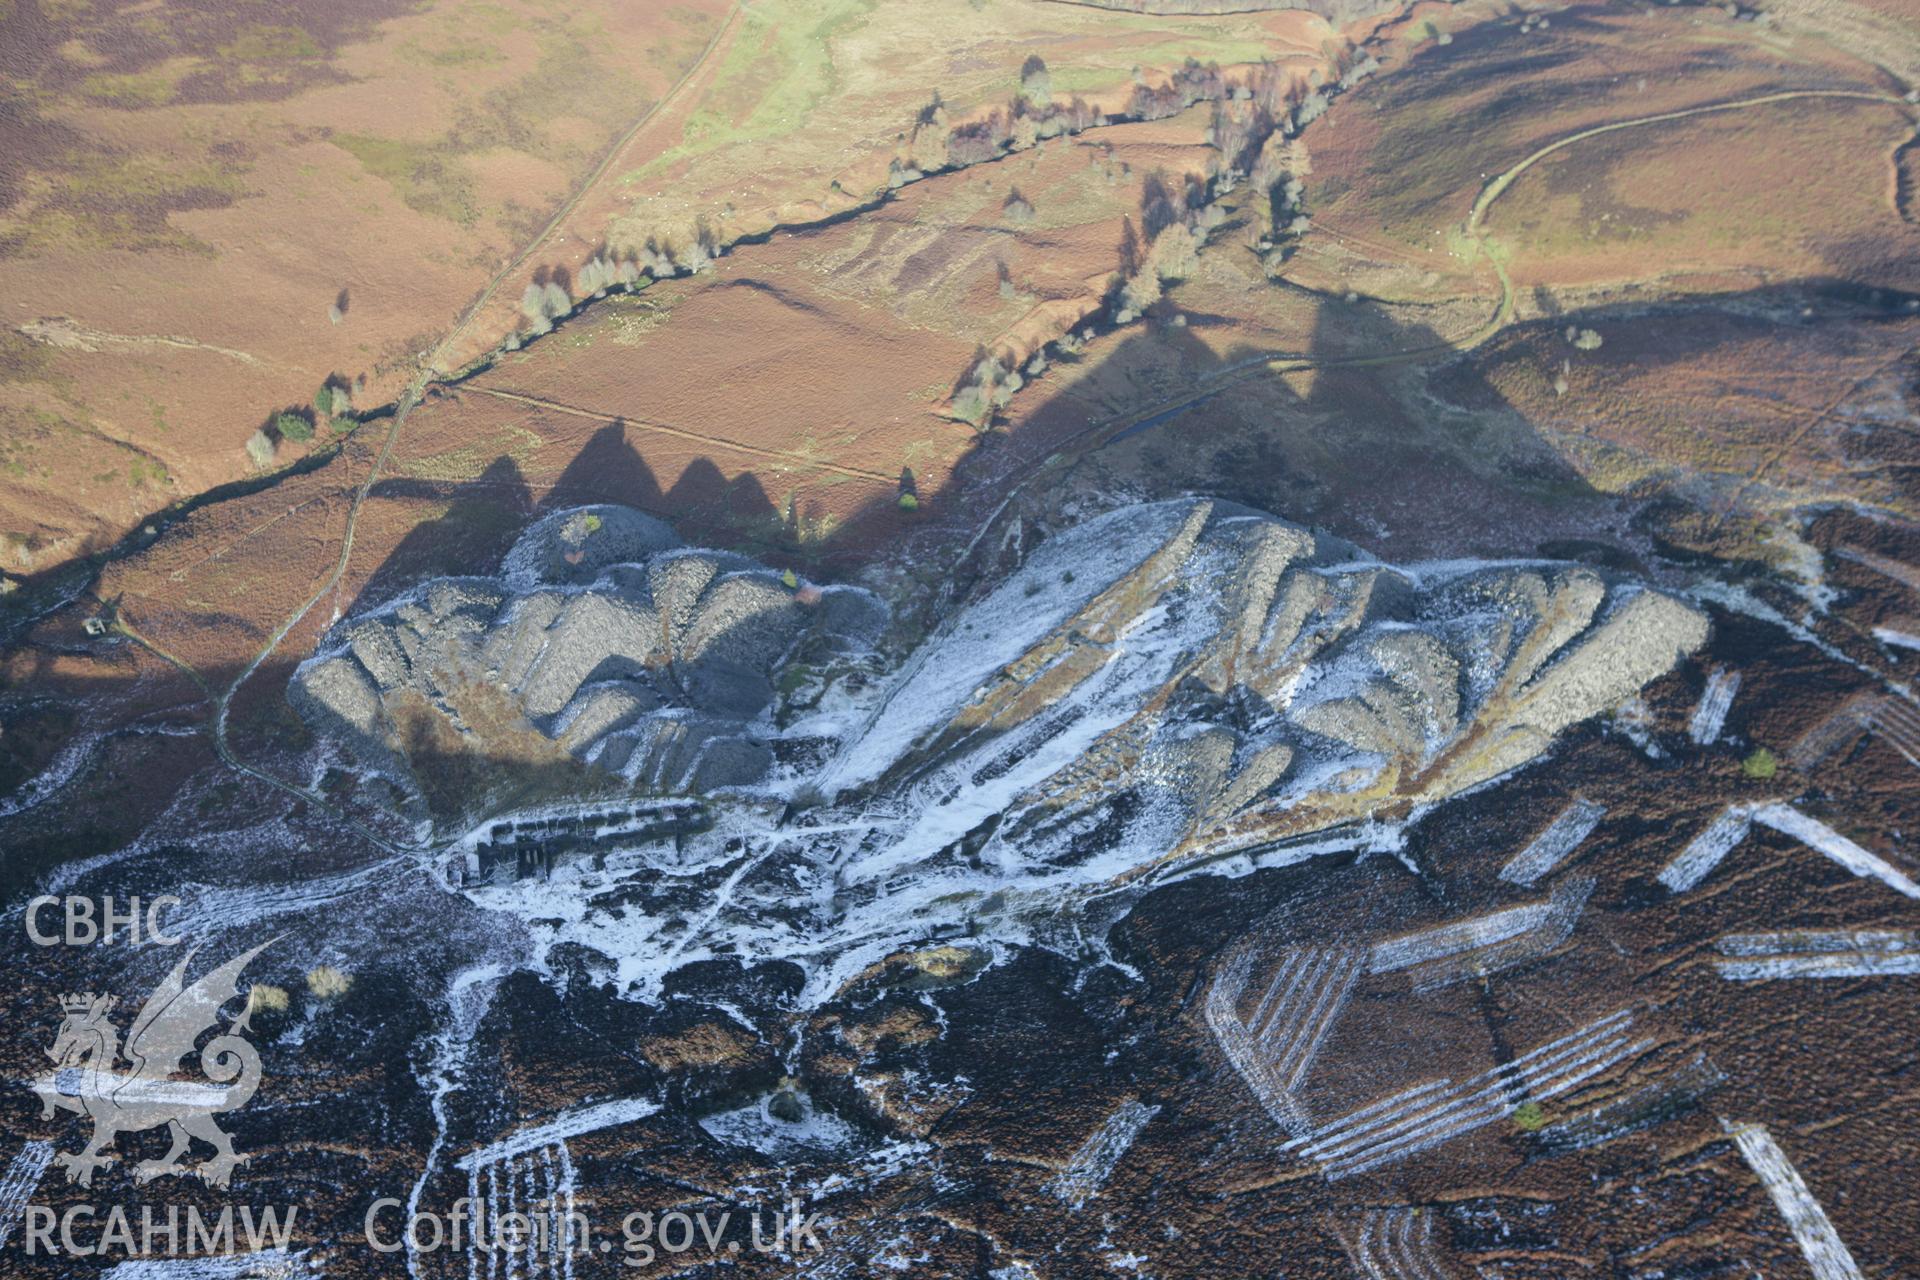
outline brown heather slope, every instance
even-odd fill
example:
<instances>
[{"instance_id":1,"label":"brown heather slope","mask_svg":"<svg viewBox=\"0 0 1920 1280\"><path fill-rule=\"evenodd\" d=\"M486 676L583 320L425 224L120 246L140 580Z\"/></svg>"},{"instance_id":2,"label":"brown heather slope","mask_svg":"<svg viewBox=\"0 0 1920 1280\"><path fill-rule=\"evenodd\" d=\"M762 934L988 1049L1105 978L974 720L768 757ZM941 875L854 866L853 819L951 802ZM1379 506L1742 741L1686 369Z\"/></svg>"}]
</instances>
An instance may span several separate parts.
<instances>
[{"instance_id":1,"label":"brown heather slope","mask_svg":"<svg viewBox=\"0 0 1920 1280\"><path fill-rule=\"evenodd\" d=\"M332 620L367 590L384 597L427 575L489 568L536 504L605 500L631 503L676 520L688 537L751 551L806 570L832 551L838 567L924 523L948 519L942 501L955 467L982 439L937 411L980 347L993 343L1051 298L1092 308L1120 265L1120 246L1148 179L1204 165L1206 107L1163 122L1116 126L908 186L876 213L742 247L705 272L608 298L464 382L435 392L410 415L366 501L346 577L282 647L296 661ZM106 565L94 594L113 600L143 635L197 669L228 672L254 653L331 571L354 486L369 472L382 422L372 423L327 467L194 512L147 548ZM1009 223L1003 204L1015 188L1033 205L1032 218ZM911 516L896 505L904 481L926 505Z\"/></svg>"},{"instance_id":2,"label":"brown heather slope","mask_svg":"<svg viewBox=\"0 0 1920 1280\"><path fill-rule=\"evenodd\" d=\"M571 497L632 501L737 540L777 547L783 528L809 549L868 507L890 507L906 469L921 498L935 503L957 461L978 443L973 431L945 416L952 387L983 348L1025 356L1102 307L1150 180L1174 184L1205 171L1207 110L1200 106L1166 121L1115 126L907 186L879 210L740 248L702 275L656 283L639 296L609 299L551 337L504 358L416 416L418 428L468 437L458 425L470 412L485 422L509 412L542 437L555 459L571 458L590 436L616 424L645 461L652 478L577 473ZM765 497L745 510L711 508L682 485L690 467L704 460L729 482L750 474ZM535 484L556 476L560 464L543 459ZM467 451L470 466L488 451Z\"/></svg>"},{"instance_id":3,"label":"brown heather slope","mask_svg":"<svg viewBox=\"0 0 1920 1280\"><path fill-rule=\"evenodd\" d=\"M1042 46L1054 57L1053 98L1121 109L1133 82L1189 57L1276 58L1303 79L1325 76L1329 29L1302 11L1199 20L1105 13L1068 6L997 6L984 25L938 6L798 12L770 4L714 24L710 57L605 157L604 175L544 238L513 191L533 163L588 173L587 119L616 124L601 94L532 94L554 55L589 29L499 16L455 32L440 13L360 17L312 39L188 23L98 23L75 36L42 21L32 44L40 79L71 92L62 118L42 117L17 174L6 275L21 282L16 308L44 311L0 336L6 553L14 572L45 567L185 495L247 471L238 443L277 409L301 407L321 378L342 378L363 407L388 395L438 334L419 305L423 261L449 303L517 246L529 268L562 280L593 251L638 240L683 247L697 222L718 242L864 207L892 164L926 162L909 122L940 92L950 128L1014 94L1019 50ZM1884 91L1887 79L1795 28L1787 35L1703 10L1633 14L1574 7L1548 32L1466 6L1383 27L1377 48L1392 73L1316 123L1301 159L1314 226L1286 272L1297 283L1467 314L1494 282L1482 258L1450 231L1488 166L1623 111L1686 106L1786 84ZM1613 136L1549 159L1507 193L1488 230L1512 254L1515 279L1547 295L1615 283L1658 259L1668 288L1705 289L1796 274L1809 247L1826 269L1901 283L1912 256L1900 247L1895 168L1884 161L1906 127L1897 112L1872 103L1795 103ZM190 192L120 168L74 169L81 125L141 138L143 151L200 147L245 176L284 164L301 173L224 193L201 166ZM1068 327L1098 293L1095 273L1078 292L1058 277L1013 292L1034 304L983 341L1022 356ZM1756 149L1806 168L1834 155L1849 169L1839 205L1815 182L1770 199ZM320 305L297 313L287 294L364 253L406 260L361 271L407 287L313 292ZM512 272L443 363L481 354L517 321ZM345 128L403 88L428 126L412 141ZM1764 225L1705 213L1672 179L1697 174L1697 195L1768 206ZM239 137L264 111L295 145L264 151ZM191 49L244 53L252 70L214 77ZM156 28L182 50L161 77L150 56ZM115 271L75 257L91 243L115 249ZM330 182L326 161L345 155L356 170ZM1443 23L1460 33L1447 47L1431 39ZM259 217L287 203L289 223ZM343 301L337 327L318 318ZM422 255L429 235L450 247Z\"/></svg>"},{"instance_id":4,"label":"brown heather slope","mask_svg":"<svg viewBox=\"0 0 1920 1280\"><path fill-rule=\"evenodd\" d=\"M458 385L436 389L408 420L370 489L344 577L330 581L356 486L370 474L384 422L355 438L333 464L251 496L208 506L104 572L96 588L147 638L223 688L319 587L328 589L235 700L233 742L244 758L274 763L276 733L298 734L279 695L286 673L339 615L428 575L489 567L536 506L596 499L629 501L681 521L690 539L743 548L822 577L866 567L877 582L924 584L909 607L936 610L961 547L990 556L1042 528L1108 493L1217 492L1369 542L1391 536L1396 554L1585 554L1600 529L1608 562L1644 562L1657 548L1637 519L1664 499L1701 500L1700 472L1734 481L1705 493L1777 510L1776 480L1802 477L1802 453L1871 415L1811 418L1820 431L1750 432L1728 417L1734 467L1690 445L1693 422L1660 415L1661 385L1587 285L1550 324L1513 330L1466 363L1448 363L1452 345L1475 337L1498 300L1491 271L1406 294L1313 288L1326 235L1310 229L1276 285L1256 247L1259 193L1244 183L1219 203L1227 219L1145 322L1098 333L1013 398L1003 432L981 439L939 413L977 351L1096 296L1121 261L1120 242L1152 176L1205 170L1206 107L1154 124L1108 126L904 186L878 208L741 245L708 271L600 302ZM1816 357L1771 391L1792 415L1841 400L1901 331L1885 305L1842 298L1822 314ZM177 674L125 651L94 652L71 610L48 621L8 671L15 684L82 688L113 664L147 667L174 698L192 696ZM1430 41L1341 99L1304 136L1315 159L1419 60L1448 54ZM1655 483L1614 483L1582 444L1632 428L1667 448ZM1798 307L1799 279L1725 296L1726 310L1767 310L1775 330L1724 358L1780 365L1779 310ZM1852 456L1786 496L1846 494L1898 508L1898 457L1883 478L1848 487ZM1567 348L1569 393L1552 392L1552 369L1566 323L1607 328L1602 349ZM1570 95L1562 128L1549 111L1527 143L1592 124L1593 112ZM1477 174L1436 169L1433 188L1472 194ZM983 538L974 537L1013 484L1019 498ZM909 515L895 504L908 468L921 510ZM1592 38L1627 47L1634 34L1601 25ZM1522 319L1563 304L1521 295ZM1612 401L1580 382L1609 369ZM1323 177L1318 165L1305 176L1310 210ZM1672 19L1645 14L1649 39ZM1032 212L1009 216L1013 191ZM1851 447L1886 452L1871 434ZM1739 406L1721 392L1702 404ZM1661 300L1653 285L1633 305Z\"/></svg>"},{"instance_id":5,"label":"brown heather slope","mask_svg":"<svg viewBox=\"0 0 1920 1280\"><path fill-rule=\"evenodd\" d=\"M1920 314L1838 291L1824 297L1741 292L1715 303L1645 314L1639 307L1597 308L1564 317L1565 322L1601 335L1605 345L1586 352L1567 342L1563 322L1552 320L1516 327L1434 382L1434 392L1468 410L1484 410L1491 401L1525 417L1593 487L1617 494L1680 493L1715 516L1766 520L1825 503L1853 504L1910 519L1920 513L1911 425L1920 409L1914 390Z\"/></svg>"},{"instance_id":6,"label":"brown heather slope","mask_svg":"<svg viewBox=\"0 0 1920 1280\"><path fill-rule=\"evenodd\" d=\"M0 189L0 284L9 312L0 323L0 567L15 573L43 568L110 540L154 510L249 472L243 441L280 409L304 409L325 380L340 380L363 408L393 399L422 349L592 168L613 141L701 56L726 10L721 0L694 0L668 8L587 3L560 10L523 0L474 9L457 4L305 3L248 20L223 7L180 0L128 10L22 2L6 18L8 159ZM281 462L325 441L324 424L312 446L283 442Z\"/></svg>"},{"instance_id":7,"label":"brown heather slope","mask_svg":"<svg viewBox=\"0 0 1920 1280\"><path fill-rule=\"evenodd\" d=\"M1915 114L1886 75L1796 30L1786 35L1709 10L1627 12L1584 5L1556 12L1546 30L1499 17L1435 44L1425 24L1473 18L1468 7L1410 20L1380 76L1360 85L1303 133L1305 204L1313 225L1282 270L1283 288L1260 290L1252 263L1211 252L1169 300L1192 314L1193 353L1174 365L1198 389L1261 350L1285 357L1284 387L1240 385L1208 407L1228 440L1249 432L1278 450L1302 500L1363 510L1376 504L1348 463L1358 440L1486 457L1480 472L1521 464L1551 490L1705 507L1705 522L1676 512L1661 536L1715 554L1787 565L1800 555L1782 521L1799 506L1845 501L1912 518L1913 349L1920 338L1920 233L1894 201L1893 154L1913 136ZM1485 210L1485 241L1513 281L1513 325L1493 331L1502 286L1485 250L1462 233L1466 212L1492 179L1562 139L1577 139L1520 172ZM1293 421L1329 414L1349 448L1319 448ZM1475 528L1481 511L1442 502L1433 528ZM1597 126L1704 108L1719 108L1579 138ZM1396 353L1406 366L1439 365L1430 379L1392 373L1377 362ZM1808 96L1739 106L1753 96L1805 91L1863 96ZM1367 400L1392 407L1371 416L1347 408ZM1478 348L1449 365L1450 348ZM1352 361L1351 374L1316 366Z\"/></svg>"},{"instance_id":8,"label":"brown heather slope","mask_svg":"<svg viewBox=\"0 0 1920 1280\"><path fill-rule=\"evenodd\" d=\"M1029 53L1052 59L1056 100L1120 110L1136 87L1194 59L1238 66L1271 59L1301 76L1324 74L1333 30L1308 12L1174 20L1000 0L989 4L757 3L571 9L562 17L526 0L473 15L446 1L423 9L284 14L278 24L246 26L183 2L135 17L22 8L20 72L6 86L19 147L0 187L0 274L14 307L0 334L0 414L4 414L2 570L34 573L110 542L151 512L253 470L241 445L280 410L303 411L324 381L348 387L361 410L391 401L496 271L515 268L438 360L449 371L491 351L516 327L523 276L563 282L604 246L636 251L652 238L685 250L698 224L723 243L853 208L883 194L903 133L940 94L955 124L1008 103ZM310 443L282 439L276 466L327 444L325 422Z\"/></svg>"},{"instance_id":9,"label":"brown heather slope","mask_svg":"<svg viewBox=\"0 0 1920 1280\"><path fill-rule=\"evenodd\" d=\"M230 740L242 758L279 768L303 739L281 696L287 673L341 614L432 575L488 569L539 505L611 499L671 516L689 539L752 551L806 573L841 574L885 548L929 538L953 551L992 498L992 486L954 494L955 467L982 451L982 437L936 411L975 353L1050 304L1092 307L1114 272L1149 179L1205 168L1205 106L1164 121L1112 127L908 186L878 212L742 247L705 272L606 299L457 386L435 389L409 417L363 504L347 569L234 699ZM149 544L106 563L91 596L113 602L122 621L217 693L226 688L283 623L329 580L359 483L372 471L386 421L352 435L330 464L187 513ZM86 602L46 620L7 666L6 685L88 705L85 732L105 732L172 707L197 718L208 710L192 678L130 644L93 645L79 630ZM41 766L68 732L50 724L24 745ZM126 682L144 692L101 700L84 691ZM1033 212L1010 220L1005 202L1016 188ZM920 512L900 510L903 484L922 499Z\"/></svg>"},{"instance_id":10,"label":"brown heather slope","mask_svg":"<svg viewBox=\"0 0 1920 1280\"><path fill-rule=\"evenodd\" d=\"M649 244L680 255L698 241L725 245L870 207L896 182L948 163L941 140L961 125L1010 110L1022 95L1021 66L1033 55L1047 63L1051 105L1110 115L1125 113L1139 84L1161 85L1190 60L1216 65L1245 82L1265 66L1302 82L1325 78L1347 39L1324 19L1304 10L1201 17L1134 14L1020 0L925 0L912 4L876 4L869 0L762 0L744 12L691 93L642 127L596 186L529 263L528 278L570 280L597 253L636 254ZM518 280L499 296L443 364L449 371L483 355L517 324Z\"/></svg>"},{"instance_id":11,"label":"brown heather slope","mask_svg":"<svg viewBox=\"0 0 1920 1280\"><path fill-rule=\"evenodd\" d=\"M629 417L653 439L640 501L662 492L672 513L721 524L734 542L776 534L780 545L799 554L858 510L894 511L898 487L916 488L910 467L931 467L931 486L973 439L929 414L986 346L1017 359L1091 311L1137 249L1129 214L1149 223L1149 190L1179 192L1217 163L1205 142L1208 107L1157 123L1103 128L1119 142L1057 140L994 162L999 178L958 174L903 189L913 222L870 254L871 229L826 220L799 240L807 253L835 258L798 269L823 278L823 297L785 313L786 320L838 309L842 332L864 327L878 345L864 362L913 379L891 392L920 424L864 459L837 463L826 454L872 405L873 384L845 379L841 331L799 328L762 385L732 402L684 393L686 368L713 364L696 386L732 386L743 314L724 305L703 310L708 282L732 285L738 267L607 302L454 395L491 405L500 436L493 440L483 418L476 440L456 417L437 427L379 422L328 467L194 514L158 545L111 566L97 590L128 605L126 619L195 670L230 671L301 614L289 643L296 654L329 619L304 603L321 590L335 607L351 600L385 558L448 538L413 526L448 515L443 495L465 484L519 490L525 455L545 430L557 448L525 469L536 487L573 480L570 492L599 477L594 448L623 435ZM534 357L533 369L554 368L604 330L616 349L652 328L683 291L702 322L674 326L637 386L687 421L663 420L621 388L636 379L621 353L584 388L536 379L531 396L508 376ZM711 499L741 475L742 459L779 464L754 501L715 504ZM780 471L860 483L824 505L784 481ZM1246 70L1280 91L1327 69L1321 54L1288 71ZM428 507L386 528L380 500L406 493L429 495ZM368 485L369 534L343 553L362 485ZM271 584L245 586L256 552L276 567ZM924 335L944 334L911 359L898 358ZM490 522L520 519L527 504L518 499ZM535 431L502 419L512 412L540 419ZM515 472L512 486L486 479L503 466ZM750 247L784 270L773 244ZM793 401L794 386L813 386L816 399ZM164 564L163 582L150 581L141 567ZM1226 92L1218 72L1209 72L1208 94ZM205 637L191 621L196 611L209 614ZM136 603L143 600L154 630L146 633Z\"/></svg>"},{"instance_id":12,"label":"brown heather slope","mask_svg":"<svg viewBox=\"0 0 1920 1280\"><path fill-rule=\"evenodd\" d=\"M1551 69L1668 57L1676 15L1574 8L1540 31L1504 19L1440 46L1421 24L1489 17L1468 6L1415 18L1382 52L1385 70L1338 100L1294 145L1312 225L1277 273L1235 243L1255 211L1246 189L1220 201L1229 217L1186 279L1170 287L1146 328L1096 340L1083 363L1062 365L1007 410L1011 437L1056 442L1000 469L1022 489L1001 520L1006 529L1115 489L1190 490L1230 496L1367 542L1391 534L1397 554L1596 555L1619 564L1674 546L1787 570L1788 580L1817 581L1821 568L1796 531L1796 509L1840 501L1911 519L1916 260L1916 237L1888 200L1888 144L1911 132L1910 112L1885 94L1880 73L1796 35L1789 47L1808 61L1779 62L1780 39L1747 22L1705 41L1730 76L1669 76L1655 105L1667 111L1743 102L1717 93L1808 85L1877 99L1810 97L1639 125L1575 142L1521 173L1487 209L1483 227L1516 281L1512 323L1499 325L1501 278L1460 227L1478 191L1546 144L1646 114L1626 89L1602 116L1587 93L1555 92ZM1443 85L1478 93L1502 64L1536 76L1522 109L1489 110L1486 148L1446 146L1475 116L1449 111ZM1644 176L1697 151L1699 182L1658 190L1662 216L1615 235L1605 219L1580 220L1578 200L1618 208L1615 181L1649 202ZM1392 242L1386 226L1409 207L1436 217L1426 236L1462 256ZM1801 156L1807 187L1770 200L1757 190L1785 154ZM1831 155L1823 182L1808 144ZM1355 192L1356 174L1377 186L1367 201ZM1463 43L1466 72L1447 67ZM1064 435L1075 448L1049 459Z\"/></svg>"},{"instance_id":13,"label":"brown heather slope","mask_svg":"<svg viewBox=\"0 0 1920 1280\"><path fill-rule=\"evenodd\" d=\"M1877 67L1803 32L1790 35L1707 8L1629 10L1593 4L1556 9L1545 27L1468 5L1435 19L1416 17L1395 34L1387 74L1365 84L1311 128L1307 208L1316 228L1289 277L1311 286L1420 300L1490 285L1484 258L1457 233L1487 180L1549 144L1599 125L1787 91L1842 90L1896 99L1905 88ZM1490 236L1508 255L1516 284L1558 290L1628 280L1664 279L1670 291L1719 287L1729 271L1754 280L1877 267L1866 247L1898 244L1908 234L1891 202L1890 150L1912 134L1912 116L1896 103L1802 99L1742 112L1707 114L1588 139L1544 160L1505 191L1485 222ZM1425 35L1437 22L1455 29L1444 47Z\"/></svg>"}]
</instances>

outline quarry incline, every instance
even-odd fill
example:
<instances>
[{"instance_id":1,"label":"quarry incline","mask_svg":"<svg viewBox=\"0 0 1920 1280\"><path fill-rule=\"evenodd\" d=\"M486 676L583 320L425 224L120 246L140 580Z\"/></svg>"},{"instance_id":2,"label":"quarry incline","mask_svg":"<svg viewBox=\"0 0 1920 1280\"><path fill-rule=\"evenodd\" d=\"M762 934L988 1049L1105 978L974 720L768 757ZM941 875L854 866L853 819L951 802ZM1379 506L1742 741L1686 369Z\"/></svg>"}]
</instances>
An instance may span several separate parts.
<instances>
[{"instance_id":1,"label":"quarry incline","mask_svg":"<svg viewBox=\"0 0 1920 1280\"><path fill-rule=\"evenodd\" d=\"M1706 617L1675 598L1577 566L1540 562L1387 565L1349 544L1230 503L1185 499L1117 508L1055 536L890 669L881 652L886 606L858 588L815 588L736 555L684 548L666 526L633 510L605 505L553 513L527 529L496 576L438 579L338 626L292 682L295 706L344 759L385 774L435 829L451 882L479 901L595 951L624 988L650 989L681 963L728 953L805 962L817 996L901 947L952 936L1042 944L1120 908L1146 886L1204 870L1231 876L1337 849L1394 849L1404 827L1437 804L1540 759L1560 732L1619 705L1706 641ZM488 803L449 762L475 755L554 778L541 802Z\"/></svg>"}]
</instances>

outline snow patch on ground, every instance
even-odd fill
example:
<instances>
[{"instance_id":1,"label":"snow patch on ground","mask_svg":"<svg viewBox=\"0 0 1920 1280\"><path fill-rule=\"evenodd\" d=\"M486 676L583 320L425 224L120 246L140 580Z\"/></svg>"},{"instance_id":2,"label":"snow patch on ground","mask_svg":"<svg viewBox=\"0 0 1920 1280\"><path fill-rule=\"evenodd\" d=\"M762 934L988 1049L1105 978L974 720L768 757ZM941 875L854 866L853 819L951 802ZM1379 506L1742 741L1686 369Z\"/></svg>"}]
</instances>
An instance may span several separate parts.
<instances>
[{"instance_id":1,"label":"snow patch on ground","mask_svg":"<svg viewBox=\"0 0 1920 1280\"><path fill-rule=\"evenodd\" d=\"M760 1099L735 1109L702 1118L698 1123L711 1136L733 1145L749 1148L777 1160L787 1161L840 1152L857 1144L858 1132L834 1115L815 1109L809 1100L801 1099L802 1119L793 1122L771 1115L768 1099Z\"/></svg>"}]
</instances>

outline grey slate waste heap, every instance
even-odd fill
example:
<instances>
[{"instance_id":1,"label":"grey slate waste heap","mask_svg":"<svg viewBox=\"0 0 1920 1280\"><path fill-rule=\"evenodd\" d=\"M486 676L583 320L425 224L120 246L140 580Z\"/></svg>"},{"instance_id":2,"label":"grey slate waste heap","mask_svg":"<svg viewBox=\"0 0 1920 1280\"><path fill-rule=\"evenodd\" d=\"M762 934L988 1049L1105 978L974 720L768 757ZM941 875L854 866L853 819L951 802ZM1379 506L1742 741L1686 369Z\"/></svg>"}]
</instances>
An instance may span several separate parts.
<instances>
[{"instance_id":1,"label":"grey slate waste heap","mask_svg":"<svg viewBox=\"0 0 1920 1280\"><path fill-rule=\"evenodd\" d=\"M575 755L655 792L694 793L759 781L773 760L760 731L782 670L791 662L829 660L870 650L886 621L886 606L864 590L832 587L797 594L766 566L736 554L683 547L668 525L630 508L601 505L556 512L528 528L505 558L499 577L438 578L371 613L344 620L296 674L288 695L313 729L404 782L412 777L395 714L400 700L422 697L463 734L474 735L459 711L462 692L480 681L503 693L532 726Z\"/></svg>"}]
</instances>

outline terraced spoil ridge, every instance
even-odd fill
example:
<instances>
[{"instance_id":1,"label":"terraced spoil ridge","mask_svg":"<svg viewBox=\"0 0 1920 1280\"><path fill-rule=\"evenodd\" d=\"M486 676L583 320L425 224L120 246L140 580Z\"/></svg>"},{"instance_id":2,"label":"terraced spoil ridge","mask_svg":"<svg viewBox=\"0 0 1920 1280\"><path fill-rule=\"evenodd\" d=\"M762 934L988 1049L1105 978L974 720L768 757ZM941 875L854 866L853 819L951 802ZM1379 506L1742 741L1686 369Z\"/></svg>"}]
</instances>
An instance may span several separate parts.
<instances>
[{"instance_id":1,"label":"terraced spoil ridge","mask_svg":"<svg viewBox=\"0 0 1920 1280\"><path fill-rule=\"evenodd\" d=\"M1395 566L1244 506L1186 499L1117 509L1044 540L1008 578L969 603L889 674L869 646L882 618L864 592L809 590L742 559L673 546L670 533L637 513L604 506L554 514L528 531L494 578L441 579L372 613L346 618L296 680L295 700L321 735L405 785L432 771L408 755L406 716L431 714L476 750L496 752L540 744L661 798L702 793L712 824L667 843L611 828L570 888L478 881L466 887L485 905L558 922L553 941L579 940L605 956L622 982L653 985L671 966L718 954L817 960L809 981L830 985L912 942L969 930L982 942L1043 940L1076 904L1099 899L1105 912L1168 877L1290 863L1329 849L1386 848L1426 809L1535 760L1560 732L1631 697L1706 639L1707 621L1691 605L1589 569L1548 562ZM1575 878L1540 902L1376 948L1365 965L1424 989L1502 967L1556 945L1579 912L1588 884ZM1253 1040L1274 1053L1290 1013L1261 1021ZM658 928L704 901L669 945ZM1357 960L1314 960L1334 980ZM520 814L514 829L539 831L538 812ZM628 913L616 930L596 900Z\"/></svg>"}]
</instances>

